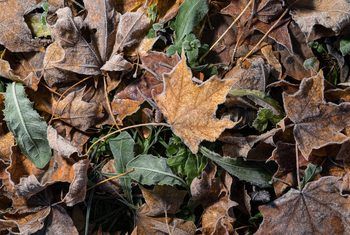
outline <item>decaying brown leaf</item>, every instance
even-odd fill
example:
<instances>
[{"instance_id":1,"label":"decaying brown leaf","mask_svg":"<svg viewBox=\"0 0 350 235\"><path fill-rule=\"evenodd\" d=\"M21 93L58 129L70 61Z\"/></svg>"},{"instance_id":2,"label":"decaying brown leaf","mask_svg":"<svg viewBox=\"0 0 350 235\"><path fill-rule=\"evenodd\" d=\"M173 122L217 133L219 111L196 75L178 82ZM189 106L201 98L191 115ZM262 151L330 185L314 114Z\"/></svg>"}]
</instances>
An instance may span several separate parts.
<instances>
[{"instance_id":1,"label":"decaying brown leaf","mask_svg":"<svg viewBox=\"0 0 350 235\"><path fill-rule=\"evenodd\" d=\"M344 142L349 138L340 132L345 128L350 125L350 103L341 103L339 106L332 103L326 103L324 99L324 80L322 71L315 76L310 78L305 78L301 83L299 91L294 94L283 94L284 105L287 116L294 122L294 137L299 148L304 157L307 159L313 149L317 149L330 144L339 144Z\"/></svg>"},{"instance_id":2,"label":"decaying brown leaf","mask_svg":"<svg viewBox=\"0 0 350 235\"><path fill-rule=\"evenodd\" d=\"M270 204L259 208L264 218L263 222L256 234L258 235L275 234L330 234L339 235L346 234L350 229L350 203L349 199L340 195L339 178L330 176L328 177L323 177L316 181L307 184L302 191L292 189L287 193Z\"/></svg>"},{"instance_id":3,"label":"decaying brown leaf","mask_svg":"<svg viewBox=\"0 0 350 235\"><path fill-rule=\"evenodd\" d=\"M75 127L80 130L85 131L90 127L96 125L99 120L105 115L102 113L103 109L102 105L95 102L87 102L82 99L84 94L85 88L81 89L70 93L63 99L59 102L54 101L53 110L53 115L57 116L61 120L66 123Z\"/></svg>"},{"instance_id":4,"label":"decaying brown leaf","mask_svg":"<svg viewBox=\"0 0 350 235\"><path fill-rule=\"evenodd\" d=\"M350 10L350 3L346 0L337 0L333 1L319 0L311 0L309 1L303 1L297 2L294 9L291 13L293 20L298 24L301 29L307 36L308 40L312 41L318 39L323 36L328 36L337 35L345 28L350 25L350 19L348 14Z\"/></svg>"},{"instance_id":5,"label":"decaying brown leaf","mask_svg":"<svg viewBox=\"0 0 350 235\"><path fill-rule=\"evenodd\" d=\"M155 186L154 190L149 190L142 188L142 192L146 202L138 211L136 221L136 226L132 233L134 235L158 234L160 235L173 234L190 235L195 234L196 227L192 221L187 221L180 219L174 217L174 214L179 211L181 205L187 192L178 190L169 186Z\"/></svg>"},{"instance_id":6,"label":"decaying brown leaf","mask_svg":"<svg viewBox=\"0 0 350 235\"><path fill-rule=\"evenodd\" d=\"M200 85L196 85L192 80L192 71L187 67L185 57L183 54L182 59L170 74L164 75L164 88L163 93L154 97L159 108L166 118L172 129L175 134L183 139L184 143L190 148L193 153L197 153L200 142L204 140L215 141L224 129L233 127L235 123L226 118L218 119L214 117L217 106L225 101L226 96L235 80L221 80L214 77L205 82Z\"/></svg>"}]
</instances>

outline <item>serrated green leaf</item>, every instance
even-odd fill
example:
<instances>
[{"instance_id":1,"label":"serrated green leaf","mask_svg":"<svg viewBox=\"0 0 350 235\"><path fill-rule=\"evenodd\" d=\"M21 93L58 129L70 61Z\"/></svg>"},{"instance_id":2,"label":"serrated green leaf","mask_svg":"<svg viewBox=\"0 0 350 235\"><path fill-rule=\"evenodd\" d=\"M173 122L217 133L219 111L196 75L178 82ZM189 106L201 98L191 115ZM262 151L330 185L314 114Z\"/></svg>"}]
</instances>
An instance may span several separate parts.
<instances>
[{"instance_id":1,"label":"serrated green leaf","mask_svg":"<svg viewBox=\"0 0 350 235\"><path fill-rule=\"evenodd\" d=\"M221 167L229 173L234 176L241 180L246 181L254 185L261 187L271 187L269 182L272 177L268 172L260 168L255 167L248 163L242 160L235 159L227 157L223 157L216 153L209 150L204 147L200 147L200 151L203 155L211 160Z\"/></svg>"},{"instance_id":2,"label":"serrated green leaf","mask_svg":"<svg viewBox=\"0 0 350 235\"><path fill-rule=\"evenodd\" d=\"M178 13L173 26L175 31L175 44L182 42L182 41L185 37L187 35L193 31L194 27L198 25L201 22L208 11L208 4L206 0L185 0L185 1L181 6Z\"/></svg>"},{"instance_id":3,"label":"serrated green leaf","mask_svg":"<svg viewBox=\"0 0 350 235\"><path fill-rule=\"evenodd\" d=\"M110 139L109 142L109 146L114 158L115 162L116 173L119 174L126 172L126 164L134 158L134 147L135 143L133 139L129 133L127 132L122 132L116 137ZM129 202L132 202L131 181L131 177L127 176L125 177L124 177L120 180L122 188Z\"/></svg>"},{"instance_id":4,"label":"serrated green leaf","mask_svg":"<svg viewBox=\"0 0 350 235\"><path fill-rule=\"evenodd\" d=\"M5 108L3 112L5 117L5 120L9 129L13 134L20 149L38 168L44 168L50 160L52 155L50 147L47 138L47 124L42 119L38 113L33 109L32 104L27 97L23 86L15 82L8 85L5 94Z\"/></svg>"},{"instance_id":5,"label":"serrated green leaf","mask_svg":"<svg viewBox=\"0 0 350 235\"><path fill-rule=\"evenodd\" d=\"M144 185L186 185L186 183L179 177L174 174L169 167L166 162L166 158L158 157L152 155L144 154L140 155L132 160L127 164L127 170L135 169L134 171L128 174L132 179Z\"/></svg>"}]
</instances>

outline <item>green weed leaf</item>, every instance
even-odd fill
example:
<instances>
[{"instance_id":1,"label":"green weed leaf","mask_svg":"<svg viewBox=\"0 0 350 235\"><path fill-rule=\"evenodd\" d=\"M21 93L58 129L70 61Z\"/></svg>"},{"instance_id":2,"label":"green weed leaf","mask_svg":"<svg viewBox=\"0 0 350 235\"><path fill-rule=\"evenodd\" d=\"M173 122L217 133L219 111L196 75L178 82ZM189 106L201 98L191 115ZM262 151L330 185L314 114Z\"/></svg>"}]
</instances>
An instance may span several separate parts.
<instances>
[{"instance_id":1,"label":"green weed leaf","mask_svg":"<svg viewBox=\"0 0 350 235\"><path fill-rule=\"evenodd\" d=\"M8 127L13 134L20 149L38 168L44 168L50 160L52 155L50 147L47 138L47 125L33 108L30 101L27 97L23 86L17 83L13 83L9 85L8 84L5 95L5 108L3 112Z\"/></svg>"},{"instance_id":2,"label":"green weed leaf","mask_svg":"<svg viewBox=\"0 0 350 235\"><path fill-rule=\"evenodd\" d=\"M127 170L135 169L134 171L128 174L132 179L144 185L186 185L186 183L179 177L174 174L167 164L166 158L158 157L152 155L146 154L142 154L144 155L140 155L132 160L127 164Z\"/></svg>"},{"instance_id":3,"label":"green weed leaf","mask_svg":"<svg viewBox=\"0 0 350 235\"><path fill-rule=\"evenodd\" d=\"M116 173L119 174L126 172L126 164L134 158L134 147L135 143L133 139L128 132L122 132L116 137L110 139L109 142L109 146L115 160L115 163ZM121 178L121 185L124 192L129 202L132 202L131 184L131 180L129 176L128 176Z\"/></svg>"},{"instance_id":4,"label":"green weed leaf","mask_svg":"<svg viewBox=\"0 0 350 235\"><path fill-rule=\"evenodd\" d=\"M203 155L211 160L221 167L229 173L234 176L241 180L246 181L254 185L261 187L271 187L269 182L272 177L268 172L260 168L256 167L249 163L242 160L227 157L223 157L216 153L211 151L204 147L200 147L200 151Z\"/></svg>"}]
</instances>

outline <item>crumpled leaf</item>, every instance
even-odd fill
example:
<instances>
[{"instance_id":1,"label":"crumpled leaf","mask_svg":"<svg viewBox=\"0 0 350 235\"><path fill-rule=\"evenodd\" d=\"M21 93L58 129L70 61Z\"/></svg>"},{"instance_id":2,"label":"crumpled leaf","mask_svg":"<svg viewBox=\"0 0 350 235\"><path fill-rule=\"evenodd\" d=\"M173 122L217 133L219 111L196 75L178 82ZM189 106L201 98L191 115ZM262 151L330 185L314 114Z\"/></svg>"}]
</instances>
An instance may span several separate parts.
<instances>
[{"instance_id":1,"label":"crumpled leaf","mask_svg":"<svg viewBox=\"0 0 350 235\"><path fill-rule=\"evenodd\" d=\"M350 125L350 103L341 103L339 106L332 103L327 103L324 98L324 80L322 71L315 76L302 80L299 91L294 94L283 94L284 106L287 115L294 124L294 137L298 145L299 149L305 158L308 158L313 149L318 149L330 144L339 144L345 142L348 138L347 136L341 133L341 132L345 127Z\"/></svg>"},{"instance_id":2,"label":"crumpled leaf","mask_svg":"<svg viewBox=\"0 0 350 235\"><path fill-rule=\"evenodd\" d=\"M23 86L17 83L13 83L7 86L5 97L5 105L4 114L7 125L15 137L16 142L23 153L39 168L44 168L50 160L51 156L51 149L48 143L46 129L47 131L47 124L41 118L38 113L34 110L30 101L27 97Z\"/></svg>"},{"instance_id":3,"label":"crumpled leaf","mask_svg":"<svg viewBox=\"0 0 350 235\"><path fill-rule=\"evenodd\" d=\"M65 98L61 100L57 103L57 101L54 101L52 113L56 116L61 120L79 129L80 130L85 131L92 126L96 125L99 120L103 117L103 112L102 114L103 109L102 105L92 101L91 102L87 102L82 99L84 94L85 88L80 89L80 90L69 93Z\"/></svg>"},{"instance_id":4,"label":"crumpled leaf","mask_svg":"<svg viewBox=\"0 0 350 235\"><path fill-rule=\"evenodd\" d=\"M0 44L4 45L8 49L13 52L22 52L39 51L39 49L48 44L49 40L45 40L37 38L33 38L30 30L24 19L25 14L29 12L30 10L34 10L37 3L37 1L33 0L22 1L20 0L8 0L4 1L0 1L0 9L7 9L0 11Z\"/></svg>"},{"instance_id":5,"label":"crumpled leaf","mask_svg":"<svg viewBox=\"0 0 350 235\"><path fill-rule=\"evenodd\" d=\"M299 2L295 5L295 9L291 13L292 18L299 26L309 41L318 39L323 36L330 36L339 35L340 32L350 24L350 19L348 13L350 10L350 3L346 0L337 0L333 1L319 0L312 0L310 1L305 1ZM329 30L334 31L330 34ZM317 26L322 26L322 28Z\"/></svg>"},{"instance_id":6,"label":"crumpled leaf","mask_svg":"<svg viewBox=\"0 0 350 235\"><path fill-rule=\"evenodd\" d=\"M140 183L140 184L149 185L186 185L186 183L179 177L175 175L167 165L165 158L153 156L154 155L143 154L145 155L140 155L135 158L129 162L128 162L127 166L127 170L135 169L134 171L128 174L132 179Z\"/></svg>"},{"instance_id":7,"label":"crumpled leaf","mask_svg":"<svg viewBox=\"0 0 350 235\"><path fill-rule=\"evenodd\" d=\"M316 181L307 184L302 191L292 189L286 194L276 200L272 204L261 206L259 209L263 215L264 219L256 235L270 234L333 234L337 235L346 234L350 229L350 203L349 199L340 195L339 183L339 178L330 176L328 177L323 177Z\"/></svg>"},{"instance_id":8,"label":"crumpled leaf","mask_svg":"<svg viewBox=\"0 0 350 235\"><path fill-rule=\"evenodd\" d=\"M214 115L218 105L224 102L227 94L234 81L235 80L221 80L214 77L199 85L193 84L191 71L187 66L185 57L183 54L182 59L170 74L164 75L164 88L163 93L154 97L157 105L166 118L172 129L175 134L180 137L183 141L190 149L194 153L198 153L198 146L202 140L215 141L224 129L233 127L236 124L227 118L219 119L215 118Z\"/></svg>"}]
</instances>

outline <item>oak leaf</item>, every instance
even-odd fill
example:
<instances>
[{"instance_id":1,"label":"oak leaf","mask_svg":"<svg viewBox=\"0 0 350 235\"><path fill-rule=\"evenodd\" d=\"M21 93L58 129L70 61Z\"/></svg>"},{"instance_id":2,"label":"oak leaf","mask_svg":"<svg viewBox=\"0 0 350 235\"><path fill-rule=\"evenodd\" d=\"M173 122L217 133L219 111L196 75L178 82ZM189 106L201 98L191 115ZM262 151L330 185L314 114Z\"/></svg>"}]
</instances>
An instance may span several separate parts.
<instances>
[{"instance_id":1,"label":"oak leaf","mask_svg":"<svg viewBox=\"0 0 350 235\"><path fill-rule=\"evenodd\" d=\"M299 149L305 158L308 158L313 149L318 149L330 144L340 144L348 140L347 136L341 133L344 128L350 125L350 103L342 103L338 105L331 103L327 103L324 98L324 83L323 72L321 71L316 76L304 79L301 84L299 91L294 94L283 94L284 107L287 115L294 124L294 137Z\"/></svg>"},{"instance_id":2,"label":"oak leaf","mask_svg":"<svg viewBox=\"0 0 350 235\"><path fill-rule=\"evenodd\" d=\"M154 97L159 108L166 118L172 129L175 134L180 137L193 153L197 153L200 142L204 140L215 141L225 129L234 127L235 123L227 118L218 119L214 116L218 105L224 102L229 91L235 80L223 80L213 77L200 85L196 85L192 80L192 72L186 64L185 56L183 55L181 60L169 74L164 75L164 88L162 93Z\"/></svg>"},{"instance_id":3,"label":"oak leaf","mask_svg":"<svg viewBox=\"0 0 350 235\"><path fill-rule=\"evenodd\" d=\"M329 177L323 177L316 181L307 184L302 191L292 189L286 194L276 200L272 204L261 206L259 209L263 215L264 219L256 235L277 234L333 234L337 235L346 234L350 229L350 202L349 198L341 197L339 188L340 184L339 179L330 175Z\"/></svg>"}]
</instances>

